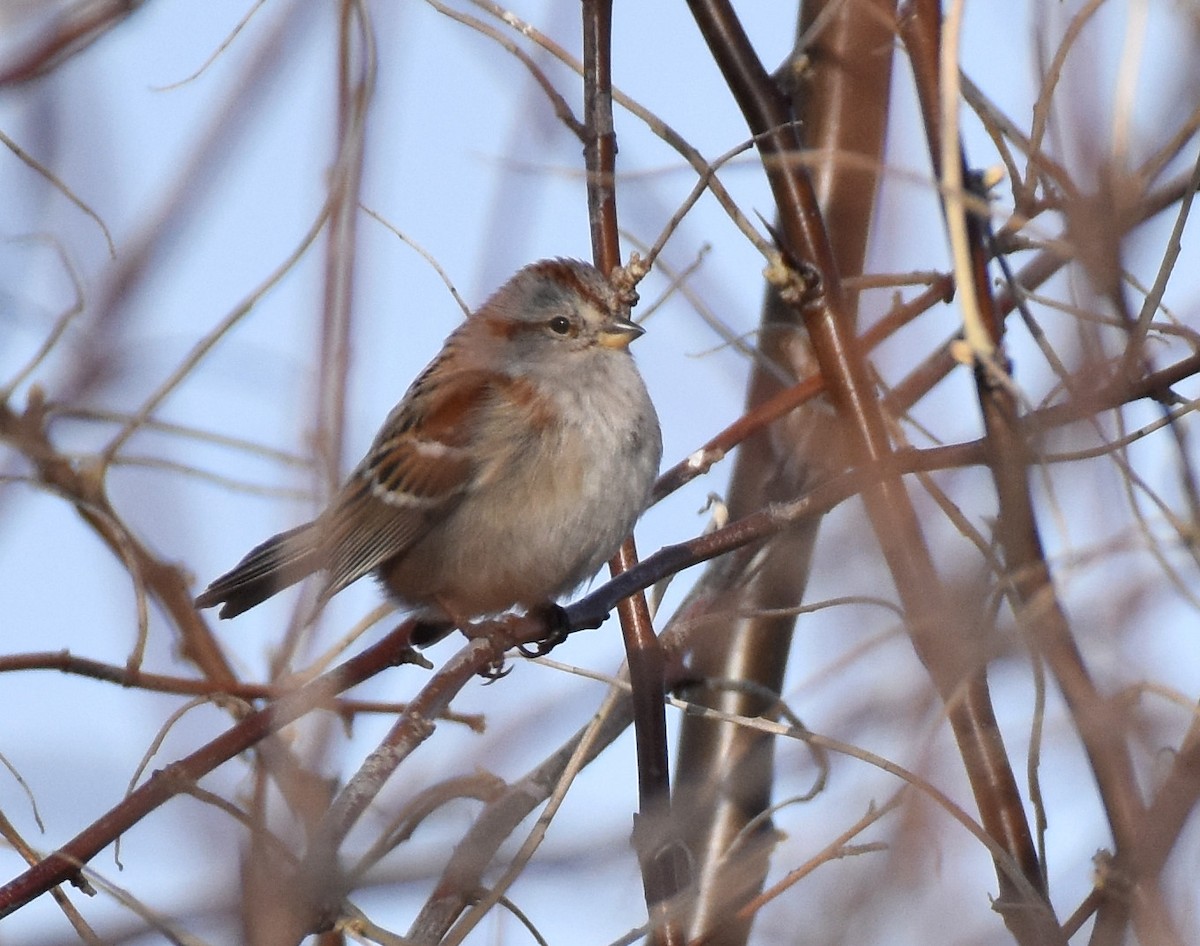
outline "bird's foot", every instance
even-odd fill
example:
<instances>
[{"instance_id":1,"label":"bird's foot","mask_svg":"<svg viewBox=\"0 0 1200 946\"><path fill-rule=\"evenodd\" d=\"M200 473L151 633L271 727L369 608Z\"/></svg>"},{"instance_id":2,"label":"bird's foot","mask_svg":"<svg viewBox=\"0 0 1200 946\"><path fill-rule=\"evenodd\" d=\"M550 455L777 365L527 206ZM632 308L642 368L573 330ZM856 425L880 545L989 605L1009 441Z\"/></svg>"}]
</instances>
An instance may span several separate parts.
<instances>
[{"instance_id":1,"label":"bird's foot","mask_svg":"<svg viewBox=\"0 0 1200 946\"><path fill-rule=\"evenodd\" d=\"M567 640L571 629L565 609L555 603L548 603L530 610L530 615L539 618L545 623L547 630L546 636L531 645L519 644L516 649L524 656L531 659L548 655L553 649Z\"/></svg>"}]
</instances>

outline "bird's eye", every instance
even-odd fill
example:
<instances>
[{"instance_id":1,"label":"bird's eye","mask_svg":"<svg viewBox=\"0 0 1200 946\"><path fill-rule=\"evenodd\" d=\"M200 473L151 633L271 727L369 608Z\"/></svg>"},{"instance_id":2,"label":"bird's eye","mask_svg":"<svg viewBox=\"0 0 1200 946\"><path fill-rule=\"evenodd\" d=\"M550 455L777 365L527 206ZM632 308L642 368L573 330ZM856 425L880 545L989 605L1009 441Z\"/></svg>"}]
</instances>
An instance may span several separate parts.
<instances>
[{"instance_id":1,"label":"bird's eye","mask_svg":"<svg viewBox=\"0 0 1200 946\"><path fill-rule=\"evenodd\" d=\"M559 335L565 335L569 334L571 328L571 324L568 318L562 316L558 316L549 320L548 325L553 332Z\"/></svg>"}]
</instances>

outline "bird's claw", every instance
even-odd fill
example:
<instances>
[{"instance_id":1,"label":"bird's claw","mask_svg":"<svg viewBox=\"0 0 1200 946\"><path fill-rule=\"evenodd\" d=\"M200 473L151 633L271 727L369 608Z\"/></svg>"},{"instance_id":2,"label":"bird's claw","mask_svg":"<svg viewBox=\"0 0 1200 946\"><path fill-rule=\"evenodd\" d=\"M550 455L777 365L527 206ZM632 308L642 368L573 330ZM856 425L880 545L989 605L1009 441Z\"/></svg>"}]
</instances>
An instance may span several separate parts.
<instances>
[{"instance_id":1,"label":"bird's claw","mask_svg":"<svg viewBox=\"0 0 1200 946\"><path fill-rule=\"evenodd\" d=\"M508 675L512 670L511 665L507 665L505 660L502 656L495 661L487 665L486 667L479 671L479 675L485 679L485 685L498 681Z\"/></svg>"},{"instance_id":2,"label":"bird's claw","mask_svg":"<svg viewBox=\"0 0 1200 946\"><path fill-rule=\"evenodd\" d=\"M518 644L516 648L521 655L530 659L546 656L556 647L566 641L570 633L570 626L565 609L556 604L549 604L536 612L544 621L548 628L547 634L542 639L531 644Z\"/></svg>"}]
</instances>

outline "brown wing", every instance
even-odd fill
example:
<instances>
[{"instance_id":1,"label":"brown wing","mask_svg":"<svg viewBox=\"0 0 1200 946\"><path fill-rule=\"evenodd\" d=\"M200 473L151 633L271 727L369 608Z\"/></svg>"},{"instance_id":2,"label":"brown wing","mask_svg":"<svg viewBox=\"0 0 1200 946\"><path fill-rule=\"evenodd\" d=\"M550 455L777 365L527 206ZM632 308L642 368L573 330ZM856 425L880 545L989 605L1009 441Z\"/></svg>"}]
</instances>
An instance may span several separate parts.
<instances>
[{"instance_id":1,"label":"brown wing","mask_svg":"<svg viewBox=\"0 0 1200 946\"><path fill-rule=\"evenodd\" d=\"M328 597L411 547L437 522L448 514L472 490L479 467L471 443L474 414L491 398L493 386L504 381L503 377L483 370L439 370L453 364L453 351L446 351L417 378L400 404L390 413L372 447L319 522L328 580L323 597Z\"/></svg>"}]
</instances>

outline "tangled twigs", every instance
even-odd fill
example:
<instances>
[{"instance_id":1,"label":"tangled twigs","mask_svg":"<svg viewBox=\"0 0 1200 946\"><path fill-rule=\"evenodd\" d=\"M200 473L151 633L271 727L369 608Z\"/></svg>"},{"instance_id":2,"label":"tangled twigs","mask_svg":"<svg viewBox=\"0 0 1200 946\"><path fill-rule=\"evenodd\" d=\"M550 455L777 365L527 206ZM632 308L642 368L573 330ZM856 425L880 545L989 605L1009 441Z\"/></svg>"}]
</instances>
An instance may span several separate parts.
<instances>
[{"instance_id":1,"label":"tangled twigs","mask_svg":"<svg viewBox=\"0 0 1200 946\"><path fill-rule=\"evenodd\" d=\"M17 414L8 403L0 403L0 438L9 442L30 461L40 484L70 501L80 516L126 566L139 585L170 617L180 634L182 654L200 669L206 678L218 684L236 684L236 678L220 646L194 608L188 577L176 566L163 562L147 549L112 507L107 496L101 466L70 461L55 449L46 430L47 406L39 389L33 387L25 411Z\"/></svg>"},{"instance_id":2,"label":"tangled twigs","mask_svg":"<svg viewBox=\"0 0 1200 946\"><path fill-rule=\"evenodd\" d=\"M412 661L414 655L407 641L411 627L406 623L360 654L326 674L251 715L195 752L153 773L150 779L65 845L0 889L0 919L53 887L76 877L80 868L130 827L223 763L316 708L328 706L336 695L389 667Z\"/></svg>"},{"instance_id":3,"label":"tangled twigs","mask_svg":"<svg viewBox=\"0 0 1200 946\"><path fill-rule=\"evenodd\" d=\"M330 707L334 696L388 667L413 660L407 623L346 663L252 715L194 753L160 771L66 845L0 889L0 916L6 915L56 885L71 880L86 863L123 832L214 768L317 707ZM846 472L788 503L775 504L708 534L659 550L633 567L564 609L572 631L599 627L620 600L686 568L740 549L752 550L755 544L780 530L821 515L886 473L879 467L866 467ZM397 752L396 764L413 747L467 679L499 660L508 648L540 639L546 633L544 623L536 618L517 618L495 625L485 634L475 636L412 703L389 737L385 757ZM889 459L887 475L984 463L984 443L974 443L934 449L899 451ZM324 822L326 839L342 837L381 782L378 773L369 773L344 794ZM1110 406L1152 395L1157 389L1200 371L1200 355L1194 355L1126 389L1106 391L1097 403ZM41 440L24 429L29 420L0 405L0 437L27 445L31 458L38 458ZM1023 420L1038 430L1075 419L1078 411L1097 408L1091 401L1086 405L1059 405ZM39 461L39 469L52 463L53 452ZM1173 819L1150 818L1155 826Z\"/></svg>"}]
</instances>

